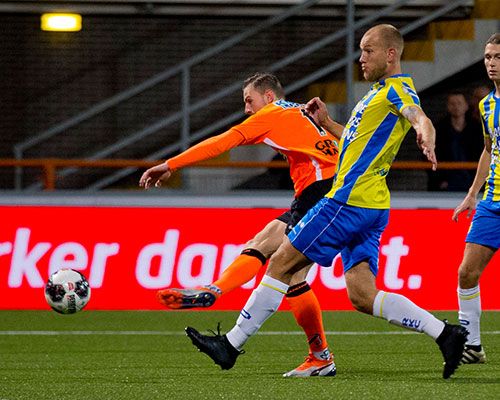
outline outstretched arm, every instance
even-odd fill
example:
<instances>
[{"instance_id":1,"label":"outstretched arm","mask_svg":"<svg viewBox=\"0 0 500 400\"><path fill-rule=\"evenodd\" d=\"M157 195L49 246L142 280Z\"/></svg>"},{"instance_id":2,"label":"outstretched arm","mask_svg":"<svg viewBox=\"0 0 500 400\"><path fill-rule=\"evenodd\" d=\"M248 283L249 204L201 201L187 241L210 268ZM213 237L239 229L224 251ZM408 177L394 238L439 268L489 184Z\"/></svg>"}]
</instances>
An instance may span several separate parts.
<instances>
[{"instance_id":1,"label":"outstretched arm","mask_svg":"<svg viewBox=\"0 0 500 400\"><path fill-rule=\"evenodd\" d=\"M432 164L432 170L437 170L437 161L435 153L435 148L436 134L435 129L431 121L420 107L414 106L408 106L402 110L402 115L409 121L416 132L416 140L418 146L426 157Z\"/></svg>"},{"instance_id":2,"label":"outstretched arm","mask_svg":"<svg viewBox=\"0 0 500 400\"><path fill-rule=\"evenodd\" d=\"M332 119L329 115L326 105L319 97L315 97L308 102L304 107L306 112L313 117L317 124L330 132L340 140L341 137L345 126L343 126Z\"/></svg>"},{"instance_id":3,"label":"outstretched arm","mask_svg":"<svg viewBox=\"0 0 500 400\"><path fill-rule=\"evenodd\" d=\"M467 218L469 218L473 210L476 208L477 196L488 175L489 167L491 159L491 149L492 143L489 137L485 139L485 146L478 163L476 174L473 182L466 196L462 202L454 211L452 218L455 222L458 222L458 217L462 212L467 211Z\"/></svg>"},{"instance_id":4,"label":"outstretched arm","mask_svg":"<svg viewBox=\"0 0 500 400\"><path fill-rule=\"evenodd\" d=\"M203 141L161 164L155 166L145 171L139 181L139 185L144 188L148 189L153 186L159 187L164 182L169 179L173 171L197 162L213 158L245 142L243 136L237 130L231 129L229 131Z\"/></svg>"}]
</instances>

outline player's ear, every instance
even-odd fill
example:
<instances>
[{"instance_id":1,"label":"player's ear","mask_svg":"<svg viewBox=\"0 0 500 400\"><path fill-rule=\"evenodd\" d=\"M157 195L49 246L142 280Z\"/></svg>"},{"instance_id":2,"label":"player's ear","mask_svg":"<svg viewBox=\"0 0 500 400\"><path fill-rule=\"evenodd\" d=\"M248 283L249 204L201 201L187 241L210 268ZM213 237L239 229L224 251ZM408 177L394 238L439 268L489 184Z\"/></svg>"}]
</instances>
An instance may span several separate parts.
<instances>
[{"instance_id":1,"label":"player's ear","mask_svg":"<svg viewBox=\"0 0 500 400\"><path fill-rule=\"evenodd\" d=\"M397 50L394 48L388 48L386 54L387 54L387 58L389 62L395 62L393 61L397 59Z\"/></svg>"},{"instance_id":2,"label":"player's ear","mask_svg":"<svg viewBox=\"0 0 500 400\"><path fill-rule=\"evenodd\" d=\"M271 90L269 89L264 92L266 93L264 93L267 104L274 102L276 100L276 96L274 92Z\"/></svg>"}]
</instances>

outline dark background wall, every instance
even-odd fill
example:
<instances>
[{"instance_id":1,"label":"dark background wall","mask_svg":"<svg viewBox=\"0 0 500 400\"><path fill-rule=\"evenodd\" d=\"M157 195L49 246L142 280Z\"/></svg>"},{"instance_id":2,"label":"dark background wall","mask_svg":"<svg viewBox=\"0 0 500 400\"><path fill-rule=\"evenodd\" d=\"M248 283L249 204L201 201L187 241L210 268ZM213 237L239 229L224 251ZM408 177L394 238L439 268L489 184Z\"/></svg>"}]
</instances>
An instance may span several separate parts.
<instances>
[{"instance_id":1,"label":"dark background wall","mask_svg":"<svg viewBox=\"0 0 500 400\"><path fill-rule=\"evenodd\" d=\"M84 15L82 31L74 33L60 33L42 32L39 27L39 15L21 14L0 14L0 71L2 78L0 85L0 99L2 107L0 122L3 144L0 150L0 157L13 157L12 146L33 136L105 99L179 63L262 20L255 17L139 16L135 15L113 16ZM193 101L199 100L230 83L240 80L255 71L264 70L269 65L296 50L342 27L344 21L310 17L291 19L263 32L210 60L204 62L191 69L191 96ZM85 157L163 117L180 109L180 80L177 78L161 84L126 102L26 152L26 157ZM453 89L468 89L485 82L484 66L480 63L421 93L422 104L433 120L443 117L445 93ZM344 42L324 48L303 60L277 71L285 85L344 55ZM175 124L111 156L142 158L159 148L178 139L181 125ZM191 124L192 131L242 108L241 93L234 93L205 111L193 114ZM419 157L413 137L406 139L399 159L414 159ZM289 95L294 101L306 101L308 93L305 89ZM343 70L323 80L342 79ZM8 187L12 178L2 173L4 187ZM426 34L424 29L411 35L418 38ZM401 18L392 22L397 25L404 24L405 20ZM357 33L356 42L362 33ZM416 185L423 185L418 179Z\"/></svg>"}]
</instances>

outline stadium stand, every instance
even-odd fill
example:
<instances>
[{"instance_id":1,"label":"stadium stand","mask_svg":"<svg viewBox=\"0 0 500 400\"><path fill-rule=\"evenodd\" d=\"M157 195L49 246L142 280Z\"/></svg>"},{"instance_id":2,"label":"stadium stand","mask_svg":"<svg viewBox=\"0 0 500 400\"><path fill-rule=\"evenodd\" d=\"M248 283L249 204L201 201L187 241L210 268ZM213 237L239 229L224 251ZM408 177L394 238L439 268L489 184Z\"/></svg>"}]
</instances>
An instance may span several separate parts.
<instances>
[{"instance_id":1,"label":"stadium stand","mask_svg":"<svg viewBox=\"0 0 500 400\"><path fill-rule=\"evenodd\" d=\"M4 76L5 117L0 122L5 142L0 157L19 156L23 158L53 157L74 158L161 158L211 133L207 126L217 124L212 131L218 132L242 116L239 86L205 108L196 108L187 121L179 113L185 101L192 105L203 101L211 94L237 82L252 71L265 69L306 46L319 41L346 26L346 9L343 1L262 1L229 3L216 1L164 1L139 1L87 2L74 10L84 13L84 29L77 33L48 33L39 30L39 13L47 10L48 2L0 2L0 20L3 25L1 47L6 56L0 67ZM460 5L439 18L439 23L425 25L407 34L407 58L431 59L432 45L436 39L457 39L448 37L449 27L438 24L453 23L471 28L458 30L474 34L477 24L473 18L498 16L498 9L492 10L485 1L458 1ZM272 16L281 15L306 3L308 7L283 20L265 27L256 34L227 48L223 52L190 67L188 75L180 73L114 105L66 129L60 129L63 123L77 119L106 102L142 85L167 71L185 66L185 62L252 29ZM397 3L404 4L379 20L402 27L452 2L437 0L392 1L377 0L362 2L356 9L356 17L365 18L384 7ZM322 67L345 56L345 36L304 57L275 70L286 84L292 84ZM110 170L91 169L57 178L57 187L62 189L135 187L137 175L132 174L105 182ZM313 86L306 84L289 92L288 97L303 102L312 94L345 77L344 67L316 79ZM17 183L23 188L39 189L39 170L26 168ZM431 91L451 78L449 85L457 83L452 74L436 79L419 90ZM426 187L419 176L401 183L401 189L416 189ZM13 188L14 171L0 174L3 187ZM206 173L202 172L182 181L206 181ZM249 175L242 175L225 183L226 190ZM415 153L403 150L402 159L415 159ZM256 152L250 159L270 159L269 155ZM225 159L243 160L247 154L232 154ZM182 99L182 86L189 86L189 99ZM476 85L467 74L463 85ZM165 121L176 115L181 117L167 126ZM475 67L471 59L471 65L465 65L456 73ZM145 131L142 140L130 139ZM362 33L361 29L355 32L355 43ZM426 109L436 109L431 102ZM233 120L220 121L229 115ZM475 42L468 37L459 40Z\"/></svg>"}]
</instances>

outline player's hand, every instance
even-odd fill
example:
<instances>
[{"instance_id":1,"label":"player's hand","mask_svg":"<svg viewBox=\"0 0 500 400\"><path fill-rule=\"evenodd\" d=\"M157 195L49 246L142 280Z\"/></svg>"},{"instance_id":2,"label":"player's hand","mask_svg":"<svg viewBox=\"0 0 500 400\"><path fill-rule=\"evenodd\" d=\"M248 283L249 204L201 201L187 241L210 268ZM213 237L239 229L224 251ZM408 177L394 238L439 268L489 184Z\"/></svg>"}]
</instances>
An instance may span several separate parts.
<instances>
[{"instance_id":1,"label":"player's hand","mask_svg":"<svg viewBox=\"0 0 500 400\"><path fill-rule=\"evenodd\" d=\"M304 107L305 111L313 118L318 125L323 126L328 120L329 116L328 111L326 105L319 97L315 97L308 102Z\"/></svg>"},{"instance_id":2,"label":"player's hand","mask_svg":"<svg viewBox=\"0 0 500 400\"><path fill-rule=\"evenodd\" d=\"M402 115L410 122L416 133L416 141L418 146L421 150L428 161L432 162L432 169L434 172L437 168L437 160L435 150L436 132L431 120L427 117L421 108L415 105L411 105L402 109Z\"/></svg>"},{"instance_id":3,"label":"player's hand","mask_svg":"<svg viewBox=\"0 0 500 400\"><path fill-rule=\"evenodd\" d=\"M437 160L435 152L435 145L434 140L429 139L427 136L417 132L417 143L418 147L422 150L422 152L429 162L430 161L432 164L432 170L436 172L437 166Z\"/></svg>"},{"instance_id":4,"label":"player's hand","mask_svg":"<svg viewBox=\"0 0 500 400\"><path fill-rule=\"evenodd\" d=\"M139 186L145 188L143 189L148 189L154 185L156 187L160 187L164 181L168 180L172 173L172 170L169 168L167 163L162 163L146 170L141 177L139 181Z\"/></svg>"},{"instance_id":5,"label":"player's hand","mask_svg":"<svg viewBox=\"0 0 500 400\"><path fill-rule=\"evenodd\" d=\"M458 205L454 211L452 218L453 221L458 222L458 218L461 213L465 211L467 211L467 218L469 218L476 207L476 203L477 203L476 197L468 193L460 205Z\"/></svg>"}]
</instances>

